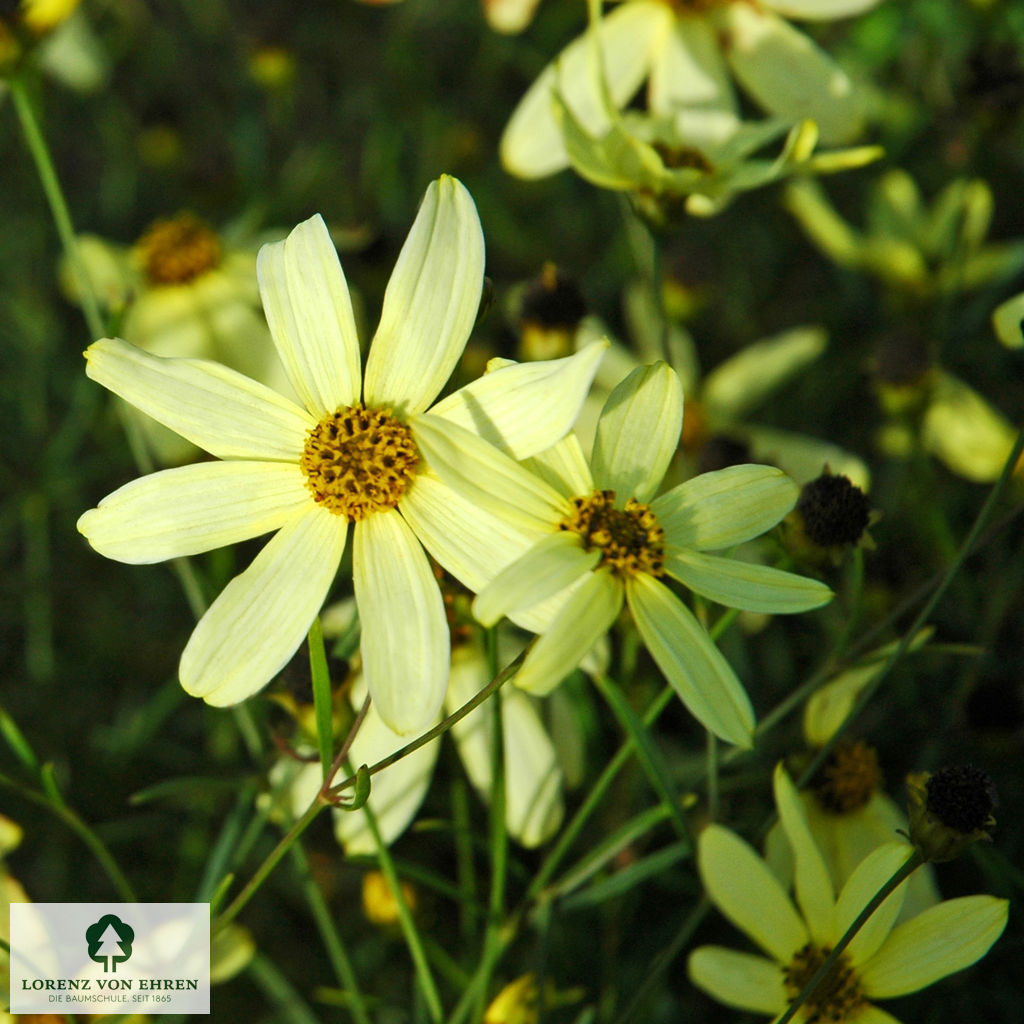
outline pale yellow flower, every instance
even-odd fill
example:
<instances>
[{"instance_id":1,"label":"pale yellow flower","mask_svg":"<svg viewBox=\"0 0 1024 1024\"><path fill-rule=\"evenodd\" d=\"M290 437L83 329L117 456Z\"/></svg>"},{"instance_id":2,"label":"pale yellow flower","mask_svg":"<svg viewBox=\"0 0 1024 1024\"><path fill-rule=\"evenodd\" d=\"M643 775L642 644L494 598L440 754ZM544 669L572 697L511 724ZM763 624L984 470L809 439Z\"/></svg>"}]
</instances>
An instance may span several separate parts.
<instances>
[{"instance_id":1,"label":"pale yellow flower","mask_svg":"<svg viewBox=\"0 0 1024 1024\"><path fill-rule=\"evenodd\" d=\"M684 405L679 379L666 363L637 368L610 395L599 423L589 465L573 436L522 466L478 437L448 430L425 415L419 436L432 465L453 488L534 538L533 546L480 590L473 606L474 615L487 626L552 603L547 622L514 679L520 687L542 695L553 690L615 622L625 602L654 660L696 719L726 741L749 747L755 718L748 697L731 667L698 621L666 583L672 577L711 601L756 612L787 613L818 607L831 599L832 591L818 581L707 552L731 548L770 529L792 508L799 490L774 467L743 465L698 477L655 497L678 442Z\"/></svg>"},{"instance_id":2,"label":"pale yellow flower","mask_svg":"<svg viewBox=\"0 0 1024 1024\"><path fill-rule=\"evenodd\" d=\"M849 77L817 46L784 19L829 20L856 15L876 5L880 0L766 0L758 4L728 0L628 0L604 17L597 31L604 75L613 105L622 110L644 82L648 82L647 105L650 115L671 123L677 137L699 147L724 142L740 128L738 105L729 73L761 107L791 123L807 119L815 121L824 141L846 141L859 130L859 102ZM590 59L591 43L585 35L576 39L544 70L517 106L501 140L501 157L507 170L524 178L542 177L569 166L569 156L551 97L556 90L586 133L603 137L612 126Z\"/></svg>"},{"instance_id":3,"label":"pale yellow flower","mask_svg":"<svg viewBox=\"0 0 1024 1024\"><path fill-rule=\"evenodd\" d=\"M795 863L795 904L766 864L745 841L725 827L713 824L703 831L698 842L698 866L708 895L721 912L754 941L767 956L715 946L701 946L688 956L690 981L719 1001L736 1008L773 1017L783 1013L869 901L911 856L910 844L894 842L878 848L865 859L837 893L823 859L810 834L800 798L781 765L775 770L774 789L780 820L793 851ZM896 1024L896 1019L872 1003L918 991L982 958L1003 931L1007 920L1008 901L984 895L948 900L894 927L903 897L905 883L886 899L857 933L834 969L793 1018L799 1024L825 1019L838 1024Z\"/></svg>"},{"instance_id":4,"label":"pale yellow flower","mask_svg":"<svg viewBox=\"0 0 1024 1024\"><path fill-rule=\"evenodd\" d=\"M364 374L350 296L336 252L319 215L299 225L285 241L262 247L258 262L260 290L275 345L300 405L219 364L195 359L160 359L115 338L96 342L87 352L88 376L221 460L165 470L125 485L79 519L79 528L98 552L125 562L146 563L197 553L265 534L275 534L247 569L231 581L199 622L182 654L178 673L185 690L215 705L234 704L264 687L296 651L331 588L351 531L354 589L362 626L361 661L374 704L389 727L406 734L434 720L444 698L449 668L449 636L440 592L422 543L446 569L469 586L486 570L499 571L521 542L519 534L497 527L433 475L420 457L419 422L456 366L478 313L484 266L483 236L473 200L459 181L445 175L429 187L391 278ZM602 352L602 345L564 361L508 366L469 385L433 406L431 422L480 429L523 457L552 444L570 428Z\"/></svg>"}]
</instances>

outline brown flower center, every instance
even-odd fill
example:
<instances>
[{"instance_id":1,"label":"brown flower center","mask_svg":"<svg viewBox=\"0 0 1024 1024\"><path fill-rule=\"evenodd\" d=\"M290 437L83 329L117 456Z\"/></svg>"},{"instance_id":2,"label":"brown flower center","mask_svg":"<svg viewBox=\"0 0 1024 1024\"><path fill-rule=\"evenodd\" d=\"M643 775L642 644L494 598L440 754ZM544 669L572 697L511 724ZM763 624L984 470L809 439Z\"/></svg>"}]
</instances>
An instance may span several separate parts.
<instances>
[{"instance_id":1,"label":"brown flower center","mask_svg":"<svg viewBox=\"0 0 1024 1024\"><path fill-rule=\"evenodd\" d=\"M393 416L390 409L367 408L361 403L345 406L326 416L310 431L300 463L315 500L334 514L341 515L353 522L361 521L372 513L396 507L415 474L419 454L408 428Z\"/></svg>"},{"instance_id":2,"label":"brown flower center","mask_svg":"<svg viewBox=\"0 0 1024 1024\"><path fill-rule=\"evenodd\" d=\"M136 245L136 253L147 279L153 285L184 284L191 282L217 265L222 255L220 242L217 236L207 225L191 214L182 214L172 219L157 221Z\"/></svg>"},{"instance_id":3,"label":"brown flower center","mask_svg":"<svg viewBox=\"0 0 1024 1024\"><path fill-rule=\"evenodd\" d=\"M858 975L842 954L803 1005L806 1024L838 1024L849 1019L864 1002ZM796 953L791 963L783 969L785 985L790 1002L796 998L824 962L830 951L830 947L818 947L809 943Z\"/></svg>"},{"instance_id":4,"label":"brown flower center","mask_svg":"<svg viewBox=\"0 0 1024 1024\"><path fill-rule=\"evenodd\" d=\"M865 806L883 783L876 750L862 741L845 741L838 743L818 773L815 789L816 796L823 809L834 814L846 814Z\"/></svg>"},{"instance_id":5,"label":"brown flower center","mask_svg":"<svg viewBox=\"0 0 1024 1024\"><path fill-rule=\"evenodd\" d=\"M655 576L663 575L664 553L664 533L650 507L630 498L623 509L614 508L615 492L611 490L595 491L591 496L572 498L572 511L559 524L560 529L575 532L582 537L587 550L601 549L602 564L611 566L616 574L622 577L642 572Z\"/></svg>"}]
</instances>

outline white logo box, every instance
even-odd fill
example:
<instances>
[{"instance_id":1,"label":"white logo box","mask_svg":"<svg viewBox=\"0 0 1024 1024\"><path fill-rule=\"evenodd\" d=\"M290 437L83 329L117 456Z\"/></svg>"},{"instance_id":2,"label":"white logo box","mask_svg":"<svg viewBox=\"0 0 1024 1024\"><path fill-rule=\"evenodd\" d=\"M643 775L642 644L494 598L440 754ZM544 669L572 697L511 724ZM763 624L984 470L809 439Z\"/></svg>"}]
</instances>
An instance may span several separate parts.
<instances>
[{"instance_id":1,"label":"white logo box","mask_svg":"<svg viewBox=\"0 0 1024 1024\"><path fill-rule=\"evenodd\" d=\"M210 908L208 903L12 903L10 907L10 1013L83 1014L87 1013L208 1014L210 980Z\"/></svg>"}]
</instances>

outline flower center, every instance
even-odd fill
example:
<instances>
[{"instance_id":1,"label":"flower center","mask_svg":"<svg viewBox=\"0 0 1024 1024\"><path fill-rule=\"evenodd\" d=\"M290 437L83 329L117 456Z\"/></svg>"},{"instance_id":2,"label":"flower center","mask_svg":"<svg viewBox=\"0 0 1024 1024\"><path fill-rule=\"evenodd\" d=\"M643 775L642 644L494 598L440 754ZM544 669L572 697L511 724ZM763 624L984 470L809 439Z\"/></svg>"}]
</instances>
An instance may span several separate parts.
<instances>
[{"instance_id":1,"label":"flower center","mask_svg":"<svg viewBox=\"0 0 1024 1024\"><path fill-rule=\"evenodd\" d=\"M582 537L587 550L601 549L602 564L610 566L620 577L642 572L655 576L663 575L664 553L664 533L650 507L631 498L621 510L614 507L615 494L614 490L595 491L591 496L572 498L572 512L558 523L560 529L575 532Z\"/></svg>"},{"instance_id":2,"label":"flower center","mask_svg":"<svg viewBox=\"0 0 1024 1024\"><path fill-rule=\"evenodd\" d=\"M881 785L882 777L875 749L861 741L841 741L834 749L819 771L815 789L816 796L823 809L834 814L846 814L865 806Z\"/></svg>"},{"instance_id":3,"label":"flower center","mask_svg":"<svg viewBox=\"0 0 1024 1024\"><path fill-rule=\"evenodd\" d=\"M182 214L172 219L157 221L136 245L136 252L145 274L151 284L157 285L189 283L217 265L221 258L221 247L218 237L207 225L191 214Z\"/></svg>"},{"instance_id":4,"label":"flower center","mask_svg":"<svg viewBox=\"0 0 1024 1024\"><path fill-rule=\"evenodd\" d=\"M803 1006L806 1024L838 1024L849 1019L864 1001L857 975L843 954L836 962ZM785 986L790 1000L795 999L824 962L830 951L830 947L821 948L809 943L796 953L791 964L783 969Z\"/></svg>"},{"instance_id":5,"label":"flower center","mask_svg":"<svg viewBox=\"0 0 1024 1024\"><path fill-rule=\"evenodd\" d=\"M419 454L408 428L392 416L391 410L367 408L361 403L345 406L326 416L310 431L300 462L315 500L334 514L345 516L350 521L358 523L372 513L396 507L412 479L419 460Z\"/></svg>"}]
</instances>

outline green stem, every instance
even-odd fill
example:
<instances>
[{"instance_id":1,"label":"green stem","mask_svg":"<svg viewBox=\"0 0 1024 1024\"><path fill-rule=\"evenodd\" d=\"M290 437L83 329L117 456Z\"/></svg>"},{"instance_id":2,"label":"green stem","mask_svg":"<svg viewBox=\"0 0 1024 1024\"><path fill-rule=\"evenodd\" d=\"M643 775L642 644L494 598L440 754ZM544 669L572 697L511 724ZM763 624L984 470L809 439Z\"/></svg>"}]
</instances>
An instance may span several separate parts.
<instances>
[{"instance_id":1,"label":"green stem","mask_svg":"<svg viewBox=\"0 0 1024 1024\"><path fill-rule=\"evenodd\" d=\"M381 760L368 769L368 774L372 776L400 760L445 733L456 723L473 711L513 676L522 663L529 648L527 648L497 675L476 695L430 730L389 756ZM337 797L345 790L354 786L356 782L356 774L350 774L346 779L330 788L329 793L330 797Z\"/></svg>"},{"instance_id":2,"label":"green stem","mask_svg":"<svg viewBox=\"0 0 1024 1024\"><path fill-rule=\"evenodd\" d=\"M508 835L506 825L506 790L503 722L501 697L499 693L492 703L491 739L490 837L491 882L487 921L484 939L483 963L490 965L497 962L496 953L500 946L500 931L505 909L508 860ZM497 634L495 628L487 631L487 654L489 671L492 677L497 677ZM480 980L475 1018L482 1021L486 1006L486 998L490 983L489 969Z\"/></svg>"},{"instance_id":3,"label":"green stem","mask_svg":"<svg viewBox=\"0 0 1024 1024\"><path fill-rule=\"evenodd\" d=\"M688 822L682 812L682 802L672 778L657 748L651 739L646 726L632 708L619 687L602 672L593 677L595 685L630 739L640 765L650 784L657 794L680 838L688 842L692 841Z\"/></svg>"},{"instance_id":4,"label":"green stem","mask_svg":"<svg viewBox=\"0 0 1024 1024\"><path fill-rule=\"evenodd\" d=\"M371 1018L354 969L343 942L335 926L333 917L324 899L320 889L312 878L310 866L301 842L295 842L290 851L297 868L301 887L312 912L313 917L338 980L347 997L347 1003L357 1024L371 1024Z\"/></svg>"},{"instance_id":5,"label":"green stem","mask_svg":"<svg viewBox=\"0 0 1024 1024\"><path fill-rule=\"evenodd\" d=\"M105 872L123 901L128 902L136 902L137 898L130 884L107 847L91 827L71 808L61 799L55 800L46 792L39 792L25 788L5 775L0 775L0 785L4 785L40 806L47 808L69 827L83 841ZM42 771L47 770L44 764Z\"/></svg>"},{"instance_id":6,"label":"green stem","mask_svg":"<svg viewBox=\"0 0 1024 1024\"><path fill-rule=\"evenodd\" d=\"M813 994L822 981L827 977L835 964L857 933L888 896L924 862L924 856L915 849L908 859L881 888L863 909L828 955L824 961L783 1015L777 1020L775 1024L786 1024Z\"/></svg>"},{"instance_id":7,"label":"green stem","mask_svg":"<svg viewBox=\"0 0 1024 1024\"><path fill-rule=\"evenodd\" d=\"M82 308L93 341L105 335L105 324L84 266L70 214L49 149L42 134L23 78L16 74L8 83L25 140L33 159L60 238L67 257L80 283Z\"/></svg>"},{"instance_id":8,"label":"green stem","mask_svg":"<svg viewBox=\"0 0 1024 1024\"><path fill-rule=\"evenodd\" d=\"M428 1011L434 1024L440 1024L443 1018L442 1005L424 949L422 941L403 893L393 860L380 832L374 812L368 803L362 807L366 822L375 842L380 869L386 880L395 902L401 928L414 965L421 993L426 1001Z\"/></svg>"},{"instance_id":9,"label":"green stem","mask_svg":"<svg viewBox=\"0 0 1024 1024\"><path fill-rule=\"evenodd\" d=\"M333 713L331 683L321 623L318 615L309 628L307 641L311 673L318 747L322 770L322 777L325 784L331 776L333 754Z\"/></svg>"},{"instance_id":10,"label":"green stem","mask_svg":"<svg viewBox=\"0 0 1024 1024\"><path fill-rule=\"evenodd\" d=\"M253 876L231 903L214 921L211 926L211 935L222 929L237 916L296 841L328 804L319 794L304 814L291 827L260 866Z\"/></svg>"},{"instance_id":11,"label":"green stem","mask_svg":"<svg viewBox=\"0 0 1024 1024\"><path fill-rule=\"evenodd\" d=\"M885 679L910 648L919 631L924 625L971 553L1011 476L1024 448L1024 430L1021 430L1003 468L1001 475L990 491L967 536L959 548L956 556L939 583L880 671L862 691L840 726L809 763L797 781L798 788L804 787L820 768L844 733L848 724L855 720L870 702Z\"/></svg>"}]
</instances>

